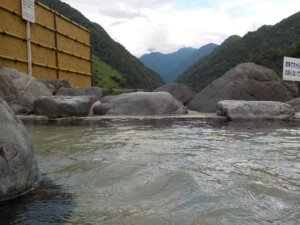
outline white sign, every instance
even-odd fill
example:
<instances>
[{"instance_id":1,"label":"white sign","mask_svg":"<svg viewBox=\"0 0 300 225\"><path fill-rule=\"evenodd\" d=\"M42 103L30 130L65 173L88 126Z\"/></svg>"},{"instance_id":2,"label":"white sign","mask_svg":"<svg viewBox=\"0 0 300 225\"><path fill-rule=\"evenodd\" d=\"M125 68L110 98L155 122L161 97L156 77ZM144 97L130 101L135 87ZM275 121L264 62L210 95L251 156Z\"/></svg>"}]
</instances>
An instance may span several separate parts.
<instances>
[{"instance_id":1,"label":"white sign","mask_svg":"<svg viewBox=\"0 0 300 225\"><path fill-rule=\"evenodd\" d=\"M297 58L285 57L284 56L283 74L283 80L296 81L300 81L300 59Z\"/></svg>"},{"instance_id":2,"label":"white sign","mask_svg":"<svg viewBox=\"0 0 300 225\"><path fill-rule=\"evenodd\" d=\"M23 19L28 21L32 23L35 23L35 0L22 0L22 15Z\"/></svg>"}]
</instances>

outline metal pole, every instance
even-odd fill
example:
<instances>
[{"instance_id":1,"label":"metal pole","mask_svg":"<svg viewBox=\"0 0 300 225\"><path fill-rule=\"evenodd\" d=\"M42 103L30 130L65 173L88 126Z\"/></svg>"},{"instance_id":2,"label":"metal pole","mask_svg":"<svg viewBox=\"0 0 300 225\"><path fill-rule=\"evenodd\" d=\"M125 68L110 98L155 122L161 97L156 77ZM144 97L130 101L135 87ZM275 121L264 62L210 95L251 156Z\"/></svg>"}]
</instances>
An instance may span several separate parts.
<instances>
[{"instance_id":1,"label":"metal pole","mask_svg":"<svg viewBox=\"0 0 300 225\"><path fill-rule=\"evenodd\" d=\"M28 73L31 77L32 75L32 59L31 42L31 33L30 22L28 21L26 21L26 33L27 47L27 51L28 67Z\"/></svg>"}]
</instances>

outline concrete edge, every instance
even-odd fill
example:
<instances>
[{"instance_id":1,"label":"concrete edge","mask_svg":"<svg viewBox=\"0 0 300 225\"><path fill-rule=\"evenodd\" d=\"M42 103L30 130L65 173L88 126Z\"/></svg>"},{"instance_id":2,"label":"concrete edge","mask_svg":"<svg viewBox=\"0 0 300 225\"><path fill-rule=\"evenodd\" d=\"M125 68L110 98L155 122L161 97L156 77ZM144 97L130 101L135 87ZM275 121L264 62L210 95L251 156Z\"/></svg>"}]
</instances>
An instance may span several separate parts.
<instances>
[{"instance_id":1,"label":"concrete edge","mask_svg":"<svg viewBox=\"0 0 300 225\"><path fill-rule=\"evenodd\" d=\"M49 119L45 116L31 115L19 115L17 116L23 123L28 124L62 124L66 125L87 124L97 124L97 122L110 122L143 121L188 121L211 122L226 122L229 120L224 116L219 116L214 113L210 113L190 112L189 114L181 115L175 115L153 116L137 116L115 115L96 116L88 117L69 117L63 118ZM294 118L289 121L300 121L300 112L295 114ZM242 121L250 121L248 120L239 120ZM260 120L262 119L257 119Z\"/></svg>"}]
</instances>

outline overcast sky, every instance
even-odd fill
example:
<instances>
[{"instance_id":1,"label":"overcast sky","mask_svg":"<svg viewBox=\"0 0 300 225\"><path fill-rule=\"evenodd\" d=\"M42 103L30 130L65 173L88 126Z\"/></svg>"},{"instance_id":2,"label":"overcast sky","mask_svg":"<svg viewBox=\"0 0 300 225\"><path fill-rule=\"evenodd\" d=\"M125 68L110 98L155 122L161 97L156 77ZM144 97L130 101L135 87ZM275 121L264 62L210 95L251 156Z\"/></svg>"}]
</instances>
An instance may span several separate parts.
<instances>
[{"instance_id":1,"label":"overcast sky","mask_svg":"<svg viewBox=\"0 0 300 225\"><path fill-rule=\"evenodd\" d=\"M208 43L215 43L219 44L230 35L235 34L242 36L248 32L255 30L264 24L272 25L293 14L300 10L299 0L83 0L62 0L80 11L92 21L100 24L109 34L114 40L125 46L130 52L138 57L151 51L159 51L165 53L173 52L182 47L193 47L198 48Z\"/></svg>"}]
</instances>

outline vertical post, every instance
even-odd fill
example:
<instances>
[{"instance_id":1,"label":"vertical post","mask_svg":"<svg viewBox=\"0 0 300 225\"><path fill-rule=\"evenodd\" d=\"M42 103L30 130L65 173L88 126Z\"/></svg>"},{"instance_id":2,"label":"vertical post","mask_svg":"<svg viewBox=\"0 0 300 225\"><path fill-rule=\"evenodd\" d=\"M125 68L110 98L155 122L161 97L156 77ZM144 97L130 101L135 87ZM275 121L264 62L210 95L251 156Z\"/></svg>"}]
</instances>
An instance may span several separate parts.
<instances>
[{"instance_id":1,"label":"vertical post","mask_svg":"<svg viewBox=\"0 0 300 225\"><path fill-rule=\"evenodd\" d=\"M27 52L28 68L28 73L31 77L32 75L32 59L31 42L31 33L30 22L28 21L26 21L26 32L27 48Z\"/></svg>"},{"instance_id":2,"label":"vertical post","mask_svg":"<svg viewBox=\"0 0 300 225\"><path fill-rule=\"evenodd\" d=\"M91 32L89 32L89 36L90 48L89 46L90 54L90 72L92 76L90 79L91 79L90 84L92 88L93 85L93 66L92 62L93 64L92 55L92 46L91 48L92 44L91 37Z\"/></svg>"},{"instance_id":3,"label":"vertical post","mask_svg":"<svg viewBox=\"0 0 300 225\"><path fill-rule=\"evenodd\" d=\"M54 31L55 45L55 49L56 65L56 79L59 79L59 66L58 53L59 55L58 50L58 41L57 34L58 36L57 25L57 12L55 11L53 11L54 15Z\"/></svg>"},{"instance_id":4,"label":"vertical post","mask_svg":"<svg viewBox=\"0 0 300 225\"><path fill-rule=\"evenodd\" d=\"M297 93L297 97L300 97L300 82L297 82L297 86L298 90Z\"/></svg>"}]
</instances>

